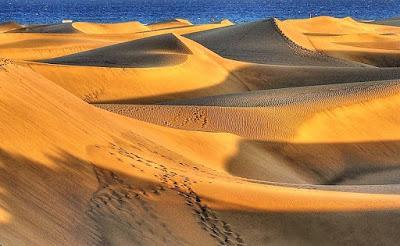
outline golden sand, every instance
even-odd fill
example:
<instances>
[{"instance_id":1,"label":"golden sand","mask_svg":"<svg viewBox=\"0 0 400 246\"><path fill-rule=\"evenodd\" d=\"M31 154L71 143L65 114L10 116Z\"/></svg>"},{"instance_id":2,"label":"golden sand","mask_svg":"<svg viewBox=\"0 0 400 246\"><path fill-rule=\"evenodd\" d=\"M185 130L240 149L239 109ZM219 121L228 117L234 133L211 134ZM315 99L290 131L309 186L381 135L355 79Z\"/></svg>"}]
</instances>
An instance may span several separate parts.
<instances>
[{"instance_id":1,"label":"golden sand","mask_svg":"<svg viewBox=\"0 0 400 246\"><path fill-rule=\"evenodd\" d=\"M7 245L396 245L399 239L400 191L399 139L400 72L397 66L399 29L395 27L362 23L349 18L318 17L310 20L271 20L254 26L265 28L266 24L271 35L266 36L277 49L247 44L242 46L272 56L271 65L267 57L258 63L248 61L249 50L218 49L231 40L225 37L238 33L251 33L246 25L241 26L226 20L216 23L196 25L181 19L147 25L135 22L109 24L73 23L74 33L27 33L12 25L3 28L14 32L0 34L0 165L0 244ZM229 60L224 55L246 54Z\"/></svg>"}]
</instances>

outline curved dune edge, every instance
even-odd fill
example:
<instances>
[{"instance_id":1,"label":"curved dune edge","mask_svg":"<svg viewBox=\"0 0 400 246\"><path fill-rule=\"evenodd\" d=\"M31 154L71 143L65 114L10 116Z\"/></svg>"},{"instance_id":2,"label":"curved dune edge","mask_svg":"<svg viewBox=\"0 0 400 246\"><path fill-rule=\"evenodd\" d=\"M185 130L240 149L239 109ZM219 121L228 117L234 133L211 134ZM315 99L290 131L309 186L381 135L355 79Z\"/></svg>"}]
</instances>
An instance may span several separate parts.
<instances>
[{"instance_id":1,"label":"curved dune edge","mask_svg":"<svg viewBox=\"0 0 400 246\"><path fill-rule=\"evenodd\" d=\"M208 102L218 106L204 106L188 105L184 106L164 105L98 105L99 107L134 118L169 127L207 132L229 132L244 137L249 141L243 143L243 148L252 143L263 147L266 152L270 154L269 165L281 163L281 167L290 166L300 173L307 173L318 183L333 183L338 182L374 184L388 184L400 182L394 175L384 174L385 170L396 172L399 167L397 160L400 154L397 150L400 137L396 134L400 119L394 116L399 103L398 93L400 88L398 82L378 82L338 85L306 87L295 89L282 89L288 93L276 91L271 92L274 96L270 97L260 94L254 99L249 97L238 95L230 101L225 101L226 105L217 103L225 96L217 96ZM247 173L242 166L244 164L231 164L233 174L238 172L247 177L254 178L257 174ZM253 101L265 102L265 106L251 107L232 106L241 102ZM382 172L383 177L362 175ZM263 177L259 175L261 179L268 181L268 175ZM360 126L354 130L354 125ZM290 182L289 179L280 182Z\"/></svg>"},{"instance_id":2,"label":"curved dune edge","mask_svg":"<svg viewBox=\"0 0 400 246\"><path fill-rule=\"evenodd\" d=\"M343 33L299 32L298 38L306 37L316 50L308 50L292 41L277 27L269 25L286 48L279 50L282 65L260 64L231 60L182 35L198 31L220 32L233 23L226 23L182 26L132 33L110 34L64 33L70 26L44 25L33 31L42 33L5 33L0 35L0 56L19 57L20 61L0 59L0 227L0 245L102 245L107 244L130 245L330 245L397 245L399 240L400 212L400 142L398 109L400 102L400 69L372 67L395 65L397 33L393 27L375 25L361 30L357 22L349 18L332 20ZM50 64L29 61L28 57L49 57L64 62L67 55L95 54L105 49L111 54L108 58L100 53L91 57L103 63L112 62L122 67L85 65L85 56L78 59L79 64ZM341 63L335 58L322 67L308 61L317 57L323 44L327 44L324 52L356 62ZM303 62L294 66L285 54L305 55ZM138 57L134 67L123 67L132 55ZM318 18L313 25L326 23L327 18ZM166 63L152 63L155 54ZM297 31L309 26L299 21ZM381 54L389 56L386 65ZM357 54L347 54L349 50L357 50Z\"/></svg>"},{"instance_id":3,"label":"curved dune edge","mask_svg":"<svg viewBox=\"0 0 400 246\"><path fill-rule=\"evenodd\" d=\"M152 235L150 240L142 237L142 244L150 245L162 240L164 229L157 227L159 220L169 222L165 225L169 230L168 236L169 243L177 243L177 237L193 241L195 236L208 243L214 240L206 231L202 231L190 213L198 206L204 206L205 212L222 221L217 211L239 211L263 214L274 212L359 212L372 211L385 213L389 210L400 208L399 195L357 193L303 189L251 183L212 169L234 153L237 137L229 134L204 133L169 129L122 117L95 108L82 102L72 95L26 67L13 64L7 60L0 72L3 92L0 99L4 106L1 110L3 116L2 127L11 130L0 133L1 159L7 179L0 179L3 189L1 199L12 205L2 214L3 222L0 237L3 243L15 242L22 243L26 240L20 236L22 232L40 236L33 236L28 239L42 244L64 242L91 244L101 242L102 238L115 241L114 233L118 232L119 240L132 240L140 235ZM123 223L134 223L135 218L144 219L144 224L127 231L120 229L110 231L110 227L122 228ZM35 220L36 216L43 218L50 215L52 220L39 226L29 227L30 220ZM178 225L186 222L192 232L187 234ZM178 214L173 217L156 211L163 211L167 208ZM136 211L134 218L121 212L125 209L132 209ZM231 238L243 243L249 236L245 234ZM211 220L205 219L205 225L213 226ZM49 175L57 175L57 179L45 179ZM145 230L149 225L153 230L153 235ZM35 196L34 203L23 202ZM51 234L45 233L54 230L60 233ZM51 205L51 210L40 209ZM180 197L175 190L187 196ZM155 217L150 217L149 213L156 213ZM170 198L175 201L171 207ZM210 148L215 155L210 156ZM21 175L29 178L21 180ZM70 196L78 198L70 201ZM12 179L18 186L11 184ZM145 209L139 204L146 204ZM74 223L69 223L73 217ZM201 213L199 219L205 214Z\"/></svg>"},{"instance_id":4,"label":"curved dune edge","mask_svg":"<svg viewBox=\"0 0 400 246\"><path fill-rule=\"evenodd\" d=\"M319 52L313 51L305 48L297 44L288 38L278 27L276 18L253 22L227 26L227 27L186 34L184 36L195 41L221 56L225 58L243 62L274 65L303 66L319 66L355 67L364 66L364 64L357 63L331 57Z\"/></svg>"},{"instance_id":5,"label":"curved dune edge","mask_svg":"<svg viewBox=\"0 0 400 246\"><path fill-rule=\"evenodd\" d=\"M154 31L149 31L136 33L118 34L96 34L74 33L73 35L65 33L27 33L23 32L2 34L0 38L0 57L17 60L24 60L31 61L57 58L99 48L116 44L164 34L175 33L176 35L205 30L217 28L225 26L230 24L203 24L205 25L194 26L190 26L182 28L176 28ZM37 27L42 29L47 27ZM32 28L32 32L34 32L35 28Z\"/></svg>"},{"instance_id":6,"label":"curved dune edge","mask_svg":"<svg viewBox=\"0 0 400 246\"><path fill-rule=\"evenodd\" d=\"M58 58L60 65L41 63L27 63L32 69L84 100L93 103L108 103L112 102L119 103L150 103L187 98L242 92L248 90L247 86L233 75L222 64L224 60L193 41L173 34L164 37L172 38L182 45L185 51L185 61L177 64L173 61L158 67L136 68L126 68L85 66L85 59L77 57L76 61L81 65L62 65L64 58ZM163 50L158 46L151 45L147 47L147 52L144 56L159 53L167 58L179 51L171 51L163 55ZM105 47L112 55L119 54L121 45ZM160 36L138 41L146 45L155 38L159 39ZM105 56L99 56L100 61ZM91 54L97 50L87 52Z\"/></svg>"},{"instance_id":7,"label":"curved dune edge","mask_svg":"<svg viewBox=\"0 0 400 246\"><path fill-rule=\"evenodd\" d=\"M283 36L288 37L286 38L290 40L301 47L302 47L311 51L316 51L315 47L313 45L308 38L301 34L296 27L293 27L289 25L284 25L283 22L276 18L274 18L274 20L279 30L281 30Z\"/></svg>"}]
</instances>

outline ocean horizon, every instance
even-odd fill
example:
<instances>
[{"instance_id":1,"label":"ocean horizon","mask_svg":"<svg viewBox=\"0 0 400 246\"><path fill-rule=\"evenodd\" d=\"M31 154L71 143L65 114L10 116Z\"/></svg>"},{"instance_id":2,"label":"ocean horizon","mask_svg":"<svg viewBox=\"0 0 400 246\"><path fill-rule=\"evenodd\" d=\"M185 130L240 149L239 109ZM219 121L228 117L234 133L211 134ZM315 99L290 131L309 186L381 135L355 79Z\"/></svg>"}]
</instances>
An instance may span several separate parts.
<instances>
[{"instance_id":1,"label":"ocean horizon","mask_svg":"<svg viewBox=\"0 0 400 246\"><path fill-rule=\"evenodd\" d=\"M0 4L0 22L13 21L24 24L58 23L65 19L77 21L104 22L119 22L135 20L145 23L152 23L177 18L187 19L194 23L204 23L226 19L239 23L274 17L282 19L297 18L305 18L319 16L350 17L367 20L379 20L398 16L398 6L400 6L400 0L387 0L381 1L365 0L330 0L326 1L312 0L274 0L270 1L262 0L174 0L91 0L86 1L68 0L3 0Z\"/></svg>"}]
</instances>

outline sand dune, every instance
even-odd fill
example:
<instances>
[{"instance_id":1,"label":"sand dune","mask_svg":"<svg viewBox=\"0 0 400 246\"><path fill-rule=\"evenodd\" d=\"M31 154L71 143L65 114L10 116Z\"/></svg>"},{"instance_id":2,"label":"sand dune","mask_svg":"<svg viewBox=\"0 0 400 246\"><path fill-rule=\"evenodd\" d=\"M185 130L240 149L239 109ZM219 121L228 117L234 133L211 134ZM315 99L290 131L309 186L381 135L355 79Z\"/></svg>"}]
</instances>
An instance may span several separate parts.
<instances>
[{"instance_id":1,"label":"sand dune","mask_svg":"<svg viewBox=\"0 0 400 246\"><path fill-rule=\"evenodd\" d=\"M264 141L267 149L272 152L277 152L280 158L293 160L292 166L302 167L325 183L331 180L336 180L338 176L347 176L346 171L353 172L362 172L362 170L391 168L398 165L397 142L398 136L394 135L396 118L392 116L397 106L396 102L399 85L397 81L393 82L376 82L322 86L304 87L276 90L261 91L191 100L185 100L176 104L185 106L162 105L158 106L98 105L104 108L138 119L144 120L162 125L184 129L217 132L228 132L252 139ZM382 154L377 159L370 157L375 151L386 153L384 158ZM311 154L316 151L321 154L321 159ZM357 131L353 128L353 124L362 125ZM381 125L388 126L380 131L375 130ZM351 153L352 159L344 157ZM385 121L385 117L390 117L389 122ZM359 112L355 116L352 112ZM371 141L376 143L366 144Z\"/></svg>"},{"instance_id":2,"label":"sand dune","mask_svg":"<svg viewBox=\"0 0 400 246\"><path fill-rule=\"evenodd\" d=\"M0 57L18 60L32 60L49 59L85 51L118 43L130 40L133 37L97 37L85 35L78 35L71 37L66 34L44 34L28 33L30 34L22 33L8 33L0 36Z\"/></svg>"},{"instance_id":3,"label":"sand dune","mask_svg":"<svg viewBox=\"0 0 400 246\"><path fill-rule=\"evenodd\" d=\"M79 31L84 33L91 34L116 34L133 33L145 31L150 30L146 26L139 22L131 21L133 22L128 22L108 24L93 23L85 22L76 22L72 23L72 26Z\"/></svg>"},{"instance_id":4,"label":"sand dune","mask_svg":"<svg viewBox=\"0 0 400 246\"><path fill-rule=\"evenodd\" d=\"M155 67L179 64L186 60L187 56L191 54L190 50L175 36L172 34L166 34L157 36L114 45L82 53L72 55L65 57L42 61L42 62L54 64L75 65L91 66L110 67Z\"/></svg>"},{"instance_id":5,"label":"sand dune","mask_svg":"<svg viewBox=\"0 0 400 246\"><path fill-rule=\"evenodd\" d=\"M14 30L9 31L9 32L16 33L77 33L80 31L73 27L72 23L64 23L60 24L40 25L29 25L25 27Z\"/></svg>"},{"instance_id":6,"label":"sand dune","mask_svg":"<svg viewBox=\"0 0 400 246\"><path fill-rule=\"evenodd\" d=\"M19 60L40 60L56 58L115 44L126 42L159 35L172 33L183 34L198 31L207 30L224 26L231 24L224 21L222 24L208 24L184 27L185 28L174 28L152 31L143 31L135 32L135 22L129 22L127 23L122 23L103 25L92 23L73 23L76 24L85 24L84 26L92 28L89 33L85 33L85 29L80 32L73 35L60 33L19 33L8 33L0 36L0 57ZM94 34L94 32L103 32L103 34ZM132 31L130 34L128 31Z\"/></svg>"},{"instance_id":7,"label":"sand dune","mask_svg":"<svg viewBox=\"0 0 400 246\"><path fill-rule=\"evenodd\" d=\"M193 25L190 21L183 19L181 19L177 18L177 19L161 22L149 24L146 26L151 30L158 30L171 28L184 27Z\"/></svg>"},{"instance_id":8,"label":"sand dune","mask_svg":"<svg viewBox=\"0 0 400 246\"><path fill-rule=\"evenodd\" d=\"M115 24L75 23L71 25L47 25L31 27L18 33L0 33L0 50L0 62L0 218L0 244L5 245L397 245L400 209L399 117L400 91L397 45L399 34L395 27L362 23L349 18L320 17L309 20L271 20L235 25L229 21L197 25L179 19L169 22L143 26L136 22ZM68 28L73 28L75 33L66 33Z\"/></svg>"},{"instance_id":9,"label":"sand dune","mask_svg":"<svg viewBox=\"0 0 400 246\"><path fill-rule=\"evenodd\" d=\"M399 17L395 17L393 18L386 19L384 20L375 21L372 23L379 24L380 24L392 26L400 26L400 19Z\"/></svg>"},{"instance_id":10,"label":"sand dune","mask_svg":"<svg viewBox=\"0 0 400 246\"><path fill-rule=\"evenodd\" d=\"M8 32L13 30L22 28L23 26L15 22L7 22L3 23L0 23L0 33Z\"/></svg>"},{"instance_id":11,"label":"sand dune","mask_svg":"<svg viewBox=\"0 0 400 246\"><path fill-rule=\"evenodd\" d=\"M223 28L189 34L185 36L201 44L222 56L226 58L242 61L266 64L289 65L300 65L329 66L356 66L357 64L342 61L307 50L301 48L287 39L281 34L280 30L276 25L274 19L261 21L231 26Z\"/></svg>"},{"instance_id":12,"label":"sand dune","mask_svg":"<svg viewBox=\"0 0 400 246\"><path fill-rule=\"evenodd\" d=\"M400 27L389 26L358 22L350 18L339 19L330 17L317 17L312 19L278 21L278 25L285 35L301 46L310 49L318 51L333 57L367 64L380 67L398 67L399 65L397 57L399 53L397 43Z\"/></svg>"},{"instance_id":13,"label":"sand dune","mask_svg":"<svg viewBox=\"0 0 400 246\"><path fill-rule=\"evenodd\" d=\"M34 70L88 102L97 102L104 103L108 102L121 103L150 103L176 99L189 98L247 91L247 87L224 67L220 63L220 59L203 47L192 41L173 34L167 34L159 36L107 47L100 49L47 61L53 63L77 63L73 66L57 65L51 65L44 63L29 63ZM110 62L107 58L114 59L115 63ZM105 67L95 67L96 64ZM155 65L159 67L150 67Z\"/></svg>"}]
</instances>

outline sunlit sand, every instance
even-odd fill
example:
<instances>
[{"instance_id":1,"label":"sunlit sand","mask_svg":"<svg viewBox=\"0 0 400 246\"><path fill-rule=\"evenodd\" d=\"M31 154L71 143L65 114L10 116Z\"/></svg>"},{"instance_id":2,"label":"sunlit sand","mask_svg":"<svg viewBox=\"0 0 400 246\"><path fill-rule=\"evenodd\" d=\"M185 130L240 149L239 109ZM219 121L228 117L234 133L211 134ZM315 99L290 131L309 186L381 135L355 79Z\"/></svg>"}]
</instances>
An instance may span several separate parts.
<instances>
[{"instance_id":1,"label":"sunlit sand","mask_svg":"<svg viewBox=\"0 0 400 246\"><path fill-rule=\"evenodd\" d=\"M318 17L310 19L284 21L273 19L235 25L230 20L198 25L182 19L149 24L137 22L106 24L82 22L32 26L12 22L0 24L0 192L0 245L395 245L399 242L400 210L400 116L400 27L357 21L351 18Z\"/></svg>"}]
</instances>

